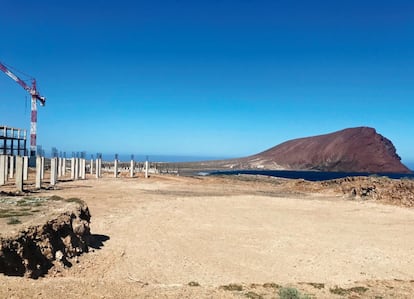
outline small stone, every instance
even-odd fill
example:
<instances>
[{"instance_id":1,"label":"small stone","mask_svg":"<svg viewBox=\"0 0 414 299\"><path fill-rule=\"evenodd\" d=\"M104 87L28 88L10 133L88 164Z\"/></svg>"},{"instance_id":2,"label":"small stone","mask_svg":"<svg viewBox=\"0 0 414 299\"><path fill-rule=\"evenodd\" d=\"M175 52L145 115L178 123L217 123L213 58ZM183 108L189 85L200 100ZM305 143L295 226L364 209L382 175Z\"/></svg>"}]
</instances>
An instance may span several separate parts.
<instances>
[{"instance_id":1,"label":"small stone","mask_svg":"<svg viewBox=\"0 0 414 299\"><path fill-rule=\"evenodd\" d=\"M56 252L55 255L55 259L58 261L62 261L64 255L63 254L60 250Z\"/></svg>"}]
</instances>

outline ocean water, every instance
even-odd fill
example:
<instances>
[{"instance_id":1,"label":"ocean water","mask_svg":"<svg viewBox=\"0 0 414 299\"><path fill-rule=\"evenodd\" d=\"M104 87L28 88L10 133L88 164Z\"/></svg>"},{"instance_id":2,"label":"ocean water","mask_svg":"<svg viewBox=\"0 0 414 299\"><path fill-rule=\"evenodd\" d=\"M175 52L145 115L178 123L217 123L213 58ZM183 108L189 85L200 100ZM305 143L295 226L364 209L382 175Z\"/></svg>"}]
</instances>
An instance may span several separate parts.
<instances>
[{"instance_id":1,"label":"ocean water","mask_svg":"<svg viewBox=\"0 0 414 299\"><path fill-rule=\"evenodd\" d=\"M202 175L236 175L241 174L260 175L285 178L298 179L302 179L310 181L319 181L335 179L347 177L358 176L384 176L395 179L406 178L414 179L414 174L381 173L352 172L330 172L308 171L301 171L279 170L236 170L232 171L216 171L199 173Z\"/></svg>"},{"instance_id":2,"label":"ocean water","mask_svg":"<svg viewBox=\"0 0 414 299\"><path fill-rule=\"evenodd\" d=\"M174 155L152 155L134 154L134 161L146 161L147 159L151 162L168 162L172 163L185 162L193 162L204 161L215 160L228 159L228 157L223 157L201 156L196 156ZM118 159L123 162L127 162L131 160L131 154L119 154ZM102 157L104 161L113 161L115 158L115 154L108 154L102 153Z\"/></svg>"}]
</instances>

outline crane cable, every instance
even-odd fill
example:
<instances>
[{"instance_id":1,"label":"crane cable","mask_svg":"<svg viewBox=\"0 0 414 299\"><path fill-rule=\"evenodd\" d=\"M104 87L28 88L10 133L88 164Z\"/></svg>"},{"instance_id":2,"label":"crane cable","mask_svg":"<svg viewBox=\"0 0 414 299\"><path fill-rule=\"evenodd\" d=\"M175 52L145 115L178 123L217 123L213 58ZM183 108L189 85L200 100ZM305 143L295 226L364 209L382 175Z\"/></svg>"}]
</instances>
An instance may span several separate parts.
<instances>
[{"instance_id":1,"label":"crane cable","mask_svg":"<svg viewBox=\"0 0 414 299\"><path fill-rule=\"evenodd\" d=\"M9 65L5 63L2 64L4 65L8 68L14 71L15 72L19 73L23 75L29 79L23 80L21 80L26 82L31 80L35 78L34 77L17 69L12 66Z\"/></svg>"}]
</instances>

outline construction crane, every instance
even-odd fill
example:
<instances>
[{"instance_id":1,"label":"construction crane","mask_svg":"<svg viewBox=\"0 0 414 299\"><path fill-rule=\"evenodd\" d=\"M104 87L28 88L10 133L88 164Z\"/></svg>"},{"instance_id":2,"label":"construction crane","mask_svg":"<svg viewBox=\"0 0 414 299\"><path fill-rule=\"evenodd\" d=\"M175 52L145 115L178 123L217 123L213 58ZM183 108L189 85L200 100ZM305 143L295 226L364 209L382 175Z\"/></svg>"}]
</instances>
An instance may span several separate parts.
<instances>
[{"instance_id":1,"label":"construction crane","mask_svg":"<svg viewBox=\"0 0 414 299\"><path fill-rule=\"evenodd\" d=\"M46 102L46 98L40 95L36 87L36 80L32 77L32 86L27 85L26 83L13 73L10 69L0 62L0 70L4 72L8 76L16 82L28 92L30 93L31 97L31 115L30 138L30 156L31 158L36 156L36 149L37 127L37 102L38 100L43 107Z\"/></svg>"}]
</instances>

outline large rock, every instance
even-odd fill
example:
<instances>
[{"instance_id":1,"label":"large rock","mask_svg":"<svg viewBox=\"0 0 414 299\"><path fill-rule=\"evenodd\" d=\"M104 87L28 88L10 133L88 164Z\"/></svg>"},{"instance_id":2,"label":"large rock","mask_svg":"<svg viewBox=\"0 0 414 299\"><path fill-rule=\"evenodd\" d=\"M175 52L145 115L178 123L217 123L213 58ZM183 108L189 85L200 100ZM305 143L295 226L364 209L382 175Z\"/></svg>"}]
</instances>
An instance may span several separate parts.
<instances>
[{"instance_id":1,"label":"large rock","mask_svg":"<svg viewBox=\"0 0 414 299\"><path fill-rule=\"evenodd\" d=\"M406 166L402 164L394 146L390 140L377 133L375 129L367 127L359 127L355 128L350 128L328 134L291 140L283 143L258 154L245 158L234 160L233 168L256 168L279 169L308 170L383 173L389 172L396 173L408 173L412 172Z\"/></svg>"}]
</instances>

